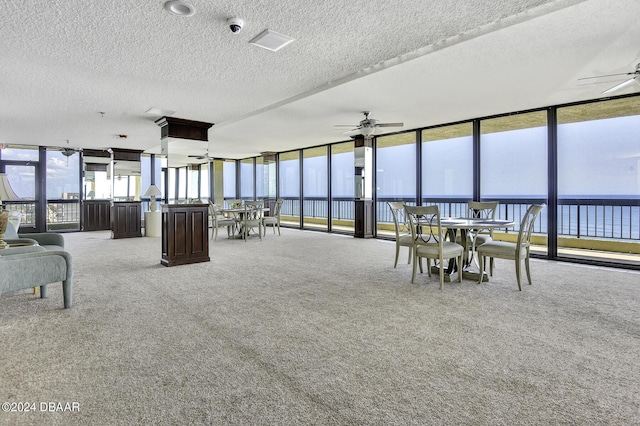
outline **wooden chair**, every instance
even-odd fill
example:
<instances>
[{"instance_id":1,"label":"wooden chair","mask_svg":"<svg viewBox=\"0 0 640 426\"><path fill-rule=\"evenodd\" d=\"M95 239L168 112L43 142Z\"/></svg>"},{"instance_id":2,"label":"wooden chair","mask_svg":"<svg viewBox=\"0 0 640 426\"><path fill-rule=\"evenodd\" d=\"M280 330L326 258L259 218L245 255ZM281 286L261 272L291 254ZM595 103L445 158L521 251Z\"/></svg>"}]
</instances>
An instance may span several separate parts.
<instances>
[{"instance_id":1,"label":"wooden chair","mask_svg":"<svg viewBox=\"0 0 640 426\"><path fill-rule=\"evenodd\" d=\"M263 212L264 206L264 201L245 201L244 206L244 211L242 215L242 225L243 239L246 241L250 234L252 229L257 228L257 234L262 241Z\"/></svg>"},{"instance_id":2,"label":"wooden chair","mask_svg":"<svg viewBox=\"0 0 640 426\"><path fill-rule=\"evenodd\" d=\"M280 214L282 205L284 200L282 199L278 199L275 204L273 212L268 216L263 217L263 221L264 235L266 236L266 226L272 226L274 234L277 226L278 231L278 235L280 235Z\"/></svg>"},{"instance_id":3,"label":"wooden chair","mask_svg":"<svg viewBox=\"0 0 640 426\"><path fill-rule=\"evenodd\" d=\"M491 220L494 220L498 207L499 203L496 201L481 202L477 201L468 201L468 217L473 218L479 218ZM479 246L489 241L493 241L494 232L492 228L491 230L480 230L480 232L476 233L472 241L467 241L467 247L473 247L474 251ZM490 272L492 275L494 266L494 259L490 257ZM471 233L468 233L468 240L471 240ZM458 235L456 242L461 243Z\"/></svg>"},{"instance_id":4,"label":"wooden chair","mask_svg":"<svg viewBox=\"0 0 640 426\"><path fill-rule=\"evenodd\" d=\"M403 200L399 202L387 202L393 217L395 228L395 237L396 248L394 266L396 268L398 262L400 247L409 247L408 258L408 265L411 261L412 255L412 251L414 243L404 209L405 204Z\"/></svg>"},{"instance_id":5,"label":"wooden chair","mask_svg":"<svg viewBox=\"0 0 640 426\"><path fill-rule=\"evenodd\" d=\"M228 207L231 208L238 208L242 206L242 199L228 199L224 201L226 202Z\"/></svg>"},{"instance_id":6,"label":"wooden chair","mask_svg":"<svg viewBox=\"0 0 640 426\"><path fill-rule=\"evenodd\" d=\"M209 205L209 211L211 218L212 235L211 236L212 239L217 240L218 229L222 227L227 227L228 236L232 236L235 235L235 228L237 223L235 219L229 217L225 217L220 210L219 206L215 204L210 202Z\"/></svg>"},{"instance_id":7,"label":"wooden chair","mask_svg":"<svg viewBox=\"0 0 640 426\"><path fill-rule=\"evenodd\" d=\"M461 283L462 279L462 264L464 248L459 244L445 240L445 234L442 229L440 221L440 214L438 205L422 206L404 206L410 226L412 237L414 242L413 251L413 265L412 284L415 280L417 264L419 264L422 273L422 258L427 258L427 265L428 275L431 276L431 272L430 259L439 260L439 267L440 289L442 289L444 284L444 260L455 258L458 263L458 278Z\"/></svg>"},{"instance_id":8,"label":"wooden chair","mask_svg":"<svg viewBox=\"0 0 640 426\"><path fill-rule=\"evenodd\" d=\"M518 286L519 290L522 291L521 280L521 263L524 259L528 283L532 285L529 262L530 248L530 242L535 220L545 206L545 204L539 205L531 205L527 210L521 221L517 242L490 241L481 245L476 248L479 258L480 268L480 284L482 280L486 260L486 257L496 258L511 259L515 260L515 268Z\"/></svg>"}]
</instances>

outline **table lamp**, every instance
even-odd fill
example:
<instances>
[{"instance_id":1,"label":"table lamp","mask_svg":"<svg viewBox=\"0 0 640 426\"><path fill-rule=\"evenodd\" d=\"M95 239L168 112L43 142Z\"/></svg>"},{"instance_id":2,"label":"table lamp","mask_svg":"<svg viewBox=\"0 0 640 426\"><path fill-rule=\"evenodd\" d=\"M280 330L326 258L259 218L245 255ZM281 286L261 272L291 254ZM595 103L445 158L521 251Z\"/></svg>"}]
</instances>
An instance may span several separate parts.
<instances>
[{"instance_id":1,"label":"table lamp","mask_svg":"<svg viewBox=\"0 0 640 426\"><path fill-rule=\"evenodd\" d=\"M156 185L153 184L149 186L149 187L145 193L144 196L149 196L151 197L150 206L150 211L155 212L157 208L156 203L156 196L161 195L161 191L159 189Z\"/></svg>"},{"instance_id":2,"label":"table lamp","mask_svg":"<svg viewBox=\"0 0 640 426\"><path fill-rule=\"evenodd\" d=\"M21 199L16 195L11 186L8 180L8 176L4 173L0 173L0 248L4 248L8 245L3 241L8 223L9 213L2 208L2 201L15 200Z\"/></svg>"}]
</instances>

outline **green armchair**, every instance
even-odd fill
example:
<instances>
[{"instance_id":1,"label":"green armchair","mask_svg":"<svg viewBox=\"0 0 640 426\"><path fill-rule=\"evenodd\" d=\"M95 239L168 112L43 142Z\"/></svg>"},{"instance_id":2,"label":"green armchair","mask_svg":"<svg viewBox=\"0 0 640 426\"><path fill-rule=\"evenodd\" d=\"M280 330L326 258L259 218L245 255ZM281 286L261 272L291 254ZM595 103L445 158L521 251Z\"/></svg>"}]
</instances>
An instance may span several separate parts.
<instances>
[{"instance_id":1,"label":"green armchair","mask_svg":"<svg viewBox=\"0 0 640 426\"><path fill-rule=\"evenodd\" d=\"M61 234L53 233L28 233L18 234L14 226L11 222L8 222L4 240L8 244L32 241L36 243L45 249L49 250L60 251L64 250L64 238Z\"/></svg>"},{"instance_id":2,"label":"green armchair","mask_svg":"<svg viewBox=\"0 0 640 426\"><path fill-rule=\"evenodd\" d=\"M40 246L27 246L23 247L16 247L0 250L0 294L36 287L40 287L41 298L46 298L48 294L48 284L62 282L64 307L66 309L72 307L73 266L71 256L68 252L57 250L48 250Z\"/></svg>"}]
</instances>

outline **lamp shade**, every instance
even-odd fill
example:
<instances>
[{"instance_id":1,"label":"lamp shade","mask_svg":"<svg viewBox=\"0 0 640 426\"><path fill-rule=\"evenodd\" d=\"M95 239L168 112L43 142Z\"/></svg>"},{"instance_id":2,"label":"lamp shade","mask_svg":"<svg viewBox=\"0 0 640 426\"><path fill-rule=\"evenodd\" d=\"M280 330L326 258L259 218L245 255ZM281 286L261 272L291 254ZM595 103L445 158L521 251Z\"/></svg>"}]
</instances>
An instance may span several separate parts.
<instances>
[{"instance_id":1,"label":"lamp shade","mask_svg":"<svg viewBox=\"0 0 640 426\"><path fill-rule=\"evenodd\" d=\"M144 196L156 196L161 195L161 191L159 189L156 185L153 184L149 186L149 187L145 193Z\"/></svg>"},{"instance_id":2,"label":"lamp shade","mask_svg":"<svg viewBox=\"0 0 640 426\"><path fill-rule=\"evenodd\" d=\"M3 201L18 200L21 198L16 195L11 186L8 180L8 176L4 173L0 173L0 202Z\"/></svg>"}]
</instances>

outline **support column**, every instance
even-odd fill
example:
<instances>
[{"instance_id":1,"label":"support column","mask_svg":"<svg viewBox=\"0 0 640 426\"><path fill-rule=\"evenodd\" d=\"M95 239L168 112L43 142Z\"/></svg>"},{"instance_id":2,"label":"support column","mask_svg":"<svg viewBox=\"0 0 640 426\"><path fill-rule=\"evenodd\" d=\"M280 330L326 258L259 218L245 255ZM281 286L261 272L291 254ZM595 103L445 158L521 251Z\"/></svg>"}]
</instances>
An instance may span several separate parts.
<instances>
[{"instance_id":1,"label":"support column","mask_svg":"<svg viewBox=\"0 0 640 426\"><path fill-rule=\"evenodd\" d=\"M208 206L204 204L163 204L162 209L162 255L161 264L168 266L210 261L209 255L208 220ZM183 165L172 159L172 144L178 144L185 139L208 142L208 130L214 124L170 117L163 117L155 121L161 129L161 152L166 155L168 168L175 167ZM222 196L222 192L213 187L214 197ZM214 174L216 161L214 159Z\"/></svg>"},{"instance_id":2,"label":"support column","mask_svg":"<svg viewBox=\"0 0 640 426\"><path fill-rule=\"evenodd\" d=\"M210 186L211 196L212 202L219 206L222 207L224 206L224 175L223 170L224 164L224 160L220 159L215 159L210 162L211 167L210 178L211 186Z\"/></svg>"},{"instance_id":3,"label":"support column","mask_svg":"<svg viewBox=\"0 0 640 426\"><path fill-rule=\"evenodd\" d=\"M276 152L262 152L262 177L263 185L262 190L264 205L270 209L268 212L265 212L265 216L269 216L274 210L277 198L276 161Z\"/></svg>"},{"instance_id":4,"label":"support column","mask_svg":"<svg viewBox=\"0 0 640 426\"><path fill-rule=\"evenodd\" d=\"M373 156L372 139L366 138L362 135L356 135L354 143L354 155L355 175L354 184L355 204L354 237L359 238L373 238L374 215L372 195L373 191Z\"/></svg>"}]
</instances>

